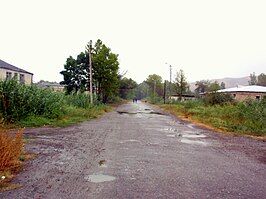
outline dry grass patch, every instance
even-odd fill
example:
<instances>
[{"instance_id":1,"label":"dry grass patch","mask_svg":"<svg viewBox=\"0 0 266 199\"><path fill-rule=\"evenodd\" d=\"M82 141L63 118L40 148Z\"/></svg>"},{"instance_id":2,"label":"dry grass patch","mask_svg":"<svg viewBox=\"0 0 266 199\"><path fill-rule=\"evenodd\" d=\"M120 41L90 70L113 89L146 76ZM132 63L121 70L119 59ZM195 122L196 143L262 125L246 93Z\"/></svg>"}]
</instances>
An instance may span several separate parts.
<instances>
[{"instance_id":1,"label":"dry grass patch","mask_svg":"<svg viewBox=\"0 0 266 199\"><path fill-rule=\"evenodd\" d=\"M7 129L2 127L1 129L0 127L0 191L7 190L17 187L17 185L13 185L8 183L13 177L16 172L21 168L22 164L22 163L26 158L24 154L23 147L23 131L21 130L16 131L18 132L11 133L11 131Z\"/></svg>"}]
</instances>

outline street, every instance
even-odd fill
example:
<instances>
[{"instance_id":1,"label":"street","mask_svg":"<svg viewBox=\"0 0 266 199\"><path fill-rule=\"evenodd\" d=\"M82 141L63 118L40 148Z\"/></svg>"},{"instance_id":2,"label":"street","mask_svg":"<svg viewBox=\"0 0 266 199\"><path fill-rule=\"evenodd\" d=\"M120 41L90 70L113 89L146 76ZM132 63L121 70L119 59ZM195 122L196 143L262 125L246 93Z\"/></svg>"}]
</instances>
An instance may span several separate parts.
<instances>
[{"instance_id":1,"label":"street","mask_svg":"<svg viewBox=\"0 0 266 199\"><path fill-rule=\"evenodd\" d=\"M121 105L116 110L106 114L98 119L65 128L56 128L48 127L25 129L25 135L31 140L26 149L35 153L37 157L25 164L25 169L12 182L21 185L20 188L0 193L0 198L77 198L108 199L121 198L125 199L142 198L175 198L179 199L218 198L234 199L238 198L259 199L266 198L266 142L248 137L218 133L181 120L163 112L154 107L144 103L140 102Z\"/></svg>"}]
</instances>

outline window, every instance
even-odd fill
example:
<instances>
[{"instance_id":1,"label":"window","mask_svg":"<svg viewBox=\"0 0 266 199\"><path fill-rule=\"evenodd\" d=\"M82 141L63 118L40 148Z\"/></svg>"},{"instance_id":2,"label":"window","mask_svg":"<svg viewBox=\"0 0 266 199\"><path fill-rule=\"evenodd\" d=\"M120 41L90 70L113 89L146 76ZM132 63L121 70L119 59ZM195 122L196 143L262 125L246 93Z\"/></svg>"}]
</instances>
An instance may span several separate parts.
<instances>
[{"instance_id":1,"label":"window","mask_svg":"<svg viewBox=\"0 0 266 199\"><path fill-rule=\"evenodd\" d=\"M20 74L20 83L25 83L25 78L24 74Z\"/></svg>"},{"instance_id":2,"label":"window","mask_svg":"<svg viewBox=\"0 0 266 199\"><path fill-rule=\"evenodd\" d=\"M6 80L10 80L12 76L12 73L10 72L6 72Z\"/></svg>"},{"instance_id":3,"label":"window","mask_svg":"<svg viewBox=\"0 0 266 199\"><path fill-rule=\"evenodd\" d=\"M16 80L18 80L18 73L14 73L13 79L14 78Z\"/></svg>"},{"instance_id":4,"label":"window","mask_svg":"<svg viewBox=\"0 0 266 199\"><path fill-rule=\"evenodd\" d=\"M260 96L256 96L256 100L259 101L260 100Z\"/></svg>"}]
</instances>

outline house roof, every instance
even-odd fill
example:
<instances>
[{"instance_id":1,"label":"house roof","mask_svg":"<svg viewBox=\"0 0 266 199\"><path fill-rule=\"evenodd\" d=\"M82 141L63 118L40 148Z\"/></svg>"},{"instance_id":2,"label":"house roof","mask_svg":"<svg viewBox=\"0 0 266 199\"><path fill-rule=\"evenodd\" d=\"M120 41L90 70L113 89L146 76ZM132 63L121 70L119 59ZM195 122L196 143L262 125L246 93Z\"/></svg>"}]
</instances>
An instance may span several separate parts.
<instances>
[{"instance_id":1,"label":"house roof","mask_svg":"<svg viewBox=\"0 0 266 199\"><path fill-rule=\"evenodd\" d=\"M14 71L26 73L33 75L34 74L27 71L17 67L5 62L0 59L0 68L1 68Z\"/></svg>"},{"instance_id":2,"label":"house roof","mask_svg":"<svg viewBox=\"0 0 266 199\"><path fill-rule=\"evenodd\" d=\"M225 89L219 90L216 92L251 92L266 93L266 87L262 86L250 85L252 86L241 86Z\"/></svg>"}]
</instances>

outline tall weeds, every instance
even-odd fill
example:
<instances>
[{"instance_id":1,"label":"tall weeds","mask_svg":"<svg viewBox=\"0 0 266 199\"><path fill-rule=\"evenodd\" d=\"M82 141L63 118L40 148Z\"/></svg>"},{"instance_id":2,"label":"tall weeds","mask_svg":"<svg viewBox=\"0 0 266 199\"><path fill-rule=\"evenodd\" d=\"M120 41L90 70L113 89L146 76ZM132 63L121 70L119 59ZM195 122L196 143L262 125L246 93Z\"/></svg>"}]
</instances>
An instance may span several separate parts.
<instances>
[{"instance_id":1,"label":"tall weeds","mask_svg":"<svg viewBox=\"0 0 266 199\"><path fill-rule=\"evenodd\" d=\"M19 166L20 165L19 160L19 156L22 154L23 150L23 144L22 140L23 136L23 132L22 131L18 131L15 135L12 136L10 132L8 130L1 128L0 129L0 172L2 172L8 170L12 170Z\"/></svg>"},{"instance_id":2,"label":"tall weeds","mask_svg":"<svg viewBox=\"0 0 266 199\"><path fill-rule=\"evenodd\" d=\"M44 116L48 118L55 118L59 116L62 108L62 94L54 93L47 89L42 89L32 86L28 86L21 84L14 80L9 80L5 81L0 81L0 111L2 120L9 122L17 121L30 115L40 115Z\"/></svg>"}]
</instances>

